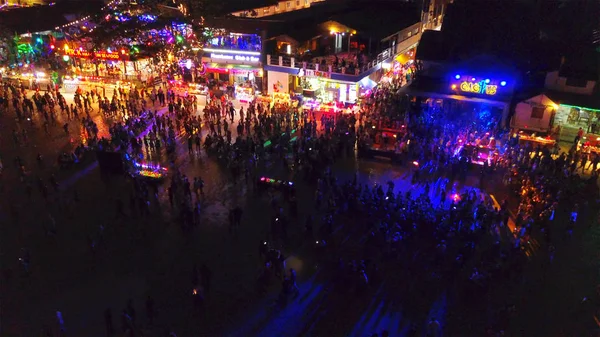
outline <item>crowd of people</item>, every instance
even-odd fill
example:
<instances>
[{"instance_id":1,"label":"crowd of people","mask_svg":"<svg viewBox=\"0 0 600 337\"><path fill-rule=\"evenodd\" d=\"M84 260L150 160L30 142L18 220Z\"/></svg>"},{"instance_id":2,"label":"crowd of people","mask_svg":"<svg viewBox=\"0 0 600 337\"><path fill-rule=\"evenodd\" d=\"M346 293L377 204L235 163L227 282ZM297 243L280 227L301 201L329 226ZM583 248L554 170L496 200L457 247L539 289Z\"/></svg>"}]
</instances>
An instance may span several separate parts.
<instances>
[{"instance_id":1,"label":"crowd of people","mask_svg":"<svg viewBox=\"0 0 600 337\"><path fill-rule=\"evenodd\" d=\"M8 85L1 91L3 111L14 111L20 123L33 123L34 119L44 121L45 132L60 119L65 121L65 135L70 133L68 121L81 120L87 146L106 150L127 152L136 158L158 161L168 160L171 170L166 190L174 219L187 232L201 225L204 181L199 175L191 181L175 164L178 135L187 139L188 155L202 157L204 152L228 168L233 183L245 184L249 190L260 193L259 183L262 172L275 167L292 179L287 187L266 187L271 216L268 234L259 244L261 261L257 283L259 293L265 293L274 279L281 281L281 301L300 294L295 270L285 268L285 257L291 248L288 228L293 223L305 223L303 241L332 281L335 291L367 294L387 280L399 282L389 291L411 303L411 321L415 322L414 333L425 323L431 336L439 335L441 328L427 316L427 307L440 293L430 289L443 285L453 300L469 298L461 304L466 313L488 312L483 327L499 333L507 328L516 303L501 288L513 289L509 284L521 284L531 237L543 237L548 255L553 258L555 241L569 238L579 223L593 215L597 194L597 170L593 170L591 177L578 175L579 160L575 151L555 156L545 149L505 142L499 162L485 162L481 168L474 170L469 159L457 150L461 142L490 141L491 137L507 140L492 116L487 124L446 118L438 111L398 111L404 100L394 87L375 89L358 113L322 118L313 111L290 108L283 113L255 101L237 110L228 98L210 100L199 116L195 96L179 96L168 88L129 91L117 90L110 101L94 92L84 93L78 90L70 107L58 91L36 92L29 98L23 89ZM339 181L332 166L343 157L352 157L356 143L365 129L382 124L406 123L408 130L400 140L408 145L402 153L409 189L398 191L391 180L387 185L364 185L357 176L349 181ZM127 212L124 200L116 200L116 218L146 217L160 209L160 185L134 178ZM465 181L474 171L478 172L481 187L495 176L501 176L509 192L499 206L479 189L466 187ZM200 305L210 288L210 270L195 266L191 285L196 303ZM292 180L316 184L315 199L310 212L299 211L298 194ZM20 171L24 188L30 197L35 183L46 200L49 192L43 179L27 176L24 162L18 156L14 161ZM103 117L113 119L105 139L90 114L94 101ZM230 231L239 226L244 211L239 204L229 210ZM135 315L129 307L123 311L123 331L135 332ZM88 236L90 250L95 253L102 240L103 227ZM15 147L27 142L27 133L14 130ZM555 235L557 219L566 219L563 228L565 235ZM26 273L31 257L24 248L21 260ZM53 174L48 181L59 193L58 183ZM55 225L47 225L46 234L56 235ZM79 200L76 192L67 203L74 204ZM356 246L350 254L344 247L349 244ZM341 234L350 237L350 243L340 239ZM398 271L408 277L397 280ZM76 150L78 159L85 147ZM162 107L168 107L164 113L157 112ZM112 317L108 308L104 317ZM513 216L514 228L508 225ZM436 118L421 118L430 114Z\"/></svg>"}]
</instances>

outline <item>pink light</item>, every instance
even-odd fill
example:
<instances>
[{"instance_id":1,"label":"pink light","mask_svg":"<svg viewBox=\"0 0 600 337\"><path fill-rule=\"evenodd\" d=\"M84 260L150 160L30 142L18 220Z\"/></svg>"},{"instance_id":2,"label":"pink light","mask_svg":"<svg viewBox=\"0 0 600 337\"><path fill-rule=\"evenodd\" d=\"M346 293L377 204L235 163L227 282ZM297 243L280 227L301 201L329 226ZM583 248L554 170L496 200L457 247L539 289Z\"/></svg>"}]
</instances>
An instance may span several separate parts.
<instances>
[{"instance_id":1,"label":"pink light","mask_svg":"<svg viewBox=\"0 0 600 337\"><path fill-rule=\"evenodd\" d=\"M419 166L419 163L417 161L413 161L412 164L416 166Z\"/></svg>"},{"instance_id":2,"label":"pink light","mask_svg":"<svg viewBox=\"0 0 600 337\"><path fill-rule=\"evenodd\" d=\"M460 196L458 194L454 194L452 197L453 200L456 201L460 200Z\"/></svg>"},{"instance_id":3,"label":"pink light","mask_svg":"<svg viewBox=\"0 0 600 337\"><path fill-rule=\"evenodd\" d=\"M263 182L267 179L265 177L261 177L260 181L264 181Z\"/></svg>"}]
</instances>

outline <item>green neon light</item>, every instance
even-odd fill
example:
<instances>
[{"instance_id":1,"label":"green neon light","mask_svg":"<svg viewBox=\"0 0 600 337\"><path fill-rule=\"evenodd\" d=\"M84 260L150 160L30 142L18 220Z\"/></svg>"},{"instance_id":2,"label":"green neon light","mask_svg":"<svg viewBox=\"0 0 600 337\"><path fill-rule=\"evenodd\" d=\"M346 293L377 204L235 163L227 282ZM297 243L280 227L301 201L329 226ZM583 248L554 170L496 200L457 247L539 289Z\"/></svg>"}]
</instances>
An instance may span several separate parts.
<instances>
[{"instance_id":1,"label":"green neon light","mask_svg":"<svg viewBox=\"0 0 600 337\"><path fill-rule=\"evenodd\" d=\"M581 109L588 110L596 112L600 112L600 109L596 109L584 107L570 105L564 104L560 104L560 105L565 107Z\"/></svg>"}]
</instances>

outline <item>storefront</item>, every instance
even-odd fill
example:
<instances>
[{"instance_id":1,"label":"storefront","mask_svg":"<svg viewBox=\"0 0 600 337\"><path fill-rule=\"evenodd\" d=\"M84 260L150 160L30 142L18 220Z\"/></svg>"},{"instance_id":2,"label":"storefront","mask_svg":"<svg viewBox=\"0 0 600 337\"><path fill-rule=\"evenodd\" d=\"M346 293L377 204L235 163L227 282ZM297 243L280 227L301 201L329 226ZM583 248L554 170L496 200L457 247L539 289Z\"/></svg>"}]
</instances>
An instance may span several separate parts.
<instances>
[{"instance_id":1,"label":"storefront","mask_svg":"<svg viewBox=\"0 0 600 337\"><path fill-rule=\"evenodd\" d=\"M487 129L507 126L510 106L515 86L515 76L507 75L501 75L491 76L481 72L473 71L448 74L444 77L439 79L418 79L412 82L407 91L408 95L414 98L418 98L427 104L427 108L438 111L443 111L446 116L452 116L457 119L472 120Z\"/></svg>"},{"instance_id":2,"label":"storefront","mask_svg":"<svg viewBox=\"0 0 600 337\"><path fill-rule=\"evenodd\" d=\"M244 84L248 82L256 84L257 81L262 81L262 68L260 58L260 52L249 51L229 50L224 49L222 50L206 48L202 60L206 68L206 72L209 77L224 82L231 84Z\"/></svg>"},{"instance_id":3,"label":"storefront","mask_svg":"<svg viewBox=\"0 0 600 337\"><path fill-rule=\"evenodd\" d=\"M585 106L580 106L562 103L559 100L558 103L554 118L553 125L561 127L561 131L566 134L576 132L581 128L587 134L600 135L600 104L585 104Z\"/></svg>"},{"instance_id":4,"label":"storefront","mask_svg":"<svg viewBox=\"0 0 600 337\"><path fill-rule=\"evenodd\" d=\"M548 91L544 94L541 94L523 101L517 104L514 115L511 122L511 126L515 129L544 133L552 136L553 139L569 142L573 141L581 129L584 134L583 140L589 140L595 144L600 136L600 98L592 95L580 95L564 92Z\"/></svg>"},{"instance_id":5,"label":"storefront","mask_svg":"<svg viewBox=\"0 0 600 337\"><path fill-rule=\"evenodd\" d=\"M402 83L410 82L413 76L415 71L414 60L415 52L415 48L411 48L411 49L405 52L394 57L392 61L381 64L384 71L381 81L389 83L404 82Z\"/></svg>"},{"instance_id":6,"label":"storefront","mask_svg":"<svg viewBox=\"0 0 600 337\"><path fill-rule=\"evenodd\" d=\"M305 98L311 98L322 103L340 102L347 103L355 103L358 97L358 83L332 80L327 72L320 72L312 70L301 70L298 76L293 76L293 91L300 93L300 91Z\"/></svg>"},{"instance_id":7,"label":"storefront","mask_svg":"<svg viewBox=\"0 0 600 337\"><path fill-rule=\"evenodd\" d=\"M276 92L286 92L294 95L298 95L302 96L303 100L321 104L337 103L352 104L356 103L360 94L361 90L366 90L357 82L333 79L330 72L306 69L295 69L296 74L273 71L268 71L268 90L269 94Z\"/></svg>"},{"instance_id":8,"label":"storefront","mask_svg":"<svg viewBox=\"0 0 600 337\"><path fill-rule=\"evenodd\" d=\"M130 60L128 51L124 49L118 50L112 50L109 48L106 50L93 52L84 50L82 47L77 48L73 48L65 44L63 48L62 57L63 62L70 63L73 76L82 76L80 75L99 77L125 78L125 76L129 76L133 79L141 80L141 71L138 70L139 62L147 63L149 60L134 61Z\"/></svg>"}]
</instances>

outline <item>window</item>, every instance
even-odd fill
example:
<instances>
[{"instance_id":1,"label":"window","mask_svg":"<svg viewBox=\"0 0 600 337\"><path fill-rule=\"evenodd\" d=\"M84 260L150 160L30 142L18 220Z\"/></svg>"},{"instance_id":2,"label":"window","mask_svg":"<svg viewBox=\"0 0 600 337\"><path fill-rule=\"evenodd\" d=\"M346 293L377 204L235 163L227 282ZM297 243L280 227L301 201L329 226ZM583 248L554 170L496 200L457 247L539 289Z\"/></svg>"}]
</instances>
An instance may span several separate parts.
<instances>
[{"instance_id":1,"label":"window","mask_svg":"<svg viewBox=\"0 0 600 337\"><path fill-rule=\"evenodd\" d=\"M296 7L300 7L300 0L296 0Z\"/></svg>"},{"instance_id":2,"label":"window","mask_svg":"<svg viewBox=\"0 0 600 337\"><path fill-rule=\"evenodd\" d=\"M286 3L286 7L288 10L291 9L291 1L289 1Z\"/></svg>"},{"instance_id":3,"label":"window","mask_svg":"<svg viewBox=\"0 0 600 337\"><path fill-rule=\"evenodd\" d=\"M583 79L573 78L567 78L566 81L566 86L574 87L585 88L587 85L587 80Z\"/></svg>"},{"instance_id":4,"label":"window","mask_svg":"<svg viewBox=\"0 0 600 337\"><path fill-rule=\"evenodd\" d=\"M537 107L532 107L531 114L531 118L534 119L542 119L544 116L544 112L546 108L545 106L535 106Z\"/></svg>"},{"instance_id":5,"label":"window","mask_svg":"<svg viewBox=\"0 0 600 337\"><path fill-rule=\"evenodd\" d=\"M416 28L414 31L414 33L415 35L419 33L419 28Z\"/></svg>"},{"instance_id":6,"label":"window","mask_svg":"<svg viewBox=\"0 0 600 337\"><path fill-rule=\"evenodd\" d=\"M412 32L409 31L407 34L407 38L411 37L412 36Z\"/></svg>"},{"instance_id":7,"label":"window","mask_svg":"<svg viewBox=\"0 0 600 337\"><path fill-rule=\"evenodd\" d=\"M309 6L310 4L310 0L306 0L304 1L305 5L305 6Z\"/></svg>"},{"instance_id":8,"label":"window","mask_svg":"<svg viewBox=\"0 0 600 337\"><path fill-rule=\"evenodd\" d=\"M280 5L278 2L275 6L275 11L279 11L280 9Z\"/></svg>"},{"instance_id":9,"label":"window","mask_svg":"<svg viewBox=\"0 0 600 337\"><path fill-rule=\"evenodd\" d=\"M270 13L270 7L268 7L263 10L263 14L265 14L265 15Z\"/></svg>"}]
</instances>

